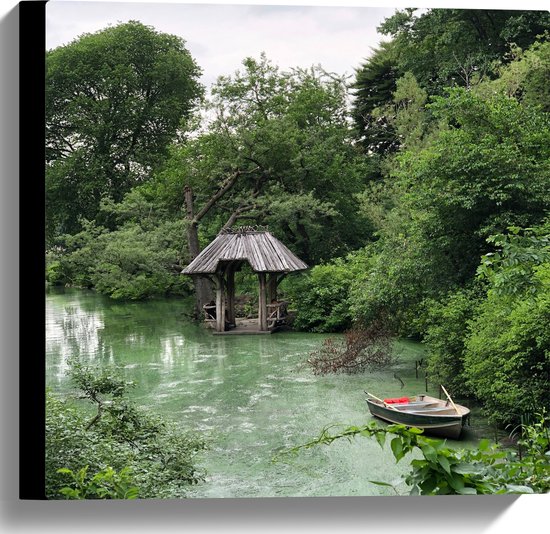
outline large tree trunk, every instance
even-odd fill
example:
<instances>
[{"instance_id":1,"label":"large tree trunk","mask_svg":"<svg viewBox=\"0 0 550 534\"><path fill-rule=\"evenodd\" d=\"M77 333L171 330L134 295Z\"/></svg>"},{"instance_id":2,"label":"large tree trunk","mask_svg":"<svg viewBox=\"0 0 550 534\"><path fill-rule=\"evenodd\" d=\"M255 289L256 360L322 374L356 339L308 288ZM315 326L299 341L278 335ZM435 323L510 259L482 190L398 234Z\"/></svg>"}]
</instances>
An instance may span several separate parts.
<instances>
[{"instance_id":1,"label":"large tree trunk","mask_svg":"<svg viewBox=\"0 0 550 534\"><path fill-rule=\"evenodd\" d=\"M190 261L197 257L200 252L200 248L198 234L198 223L194 218L193 195L191 188L187 185L185 188L185 195L186 217L188 221L187 232L187 237ZM195 314L196 318L200 317L203 311L203 306L213 300L213 291L210 281L206 278L199 276L192 276L195 288Z\"/></svg>"}]
</instances>

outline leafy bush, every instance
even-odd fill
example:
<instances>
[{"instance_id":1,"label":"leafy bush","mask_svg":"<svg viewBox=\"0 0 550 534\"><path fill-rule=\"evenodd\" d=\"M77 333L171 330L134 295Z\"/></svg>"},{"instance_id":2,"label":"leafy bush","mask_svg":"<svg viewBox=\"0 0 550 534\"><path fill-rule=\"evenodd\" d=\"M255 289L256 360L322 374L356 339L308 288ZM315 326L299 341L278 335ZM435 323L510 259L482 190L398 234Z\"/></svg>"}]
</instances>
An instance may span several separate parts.
<instances>
[{"instance_id":1,"label":"leafy bush","mask_svg":"<svg viewBox=\"0 0 550 534\"><path fill-rule=\"evenodd\" d=\"M483 403L491 415L492 419L501 423L517 421L523 413L531 413L542 406L548 406L548 392L550 388L550 332L548 328L550 321L550 292L547 288L534 298L511 299L499 297L494 293L490 293L486 301L481 304L477 316L471 324L471 334L466 341L466 350L464 364L467 381L473 392ZM550 276L550 269L546 268L546 276Z\"/></svg>"},{"instance_id":2,"label":"leafy bush","mask_svg":"<svg viewBox=\"0 0 550 534\"><path fill-rule=\"evenodd\" d=\"M545 282L539 275L538 270L539 266L550 263L550 219L539 227L524 229L517 227L510 227L507 234L500 234L491 236L486 240L497 248L497 252L485 254L477 271L479 276L487 279L491 285L492 292L502 296L506 295L515 296L525 293L536 295L537 291L543 288Z\"/></svg>"},{"instance_id":3,"label":"leafy bush","mask_svg":"<svg viewBox=\"0 0 550 534\"><path fill-rule=\"evenodd\" d=\"M410 227L397 236L389 236L366 248L363 253L368 258L365 262L366 269L353 282L350 292L350 302L353 315L367 323L375 320L382 314L387 316L395 332L407 337L419 336L422 329L425 298L435 298L449 291L453 286L452 278L448 276L449 268L447 261L438 248L438 244L431 241L417 228Z\"/></svg>"},{"instance_id":4,"label":"leafy bush","mask_svg":"<svg viewBox=\"0 0 550 534\"><path fill-rule=\"evenodd\" d=\"M59 469L58 472L68 476L70 480L69 486L63 487L59 492L67 499L75 500L90 499L125 499L132 500L138 497L139 491L137 487L133 485L130 468L124 468L118 473L110 467L106 468L92 476L88 475L88 466L85 466L76 473L69 469L65 468Z\"/></svg>"},{"instance_id":5,"label":"leafy bush","mask_svg":"<svg viewBox=\"0 0 550 534\"><path fill-rule=\"evenodd\" d=\"M65 285L68 281L63 270L62 262L54 258L46 256L46 278L47 282L55 286L60 286Z\"/></svg>"},{"instance_id":6,"label":"leafy bush","mask_svg":"<svg viewBox=\"0 0 550 534\"><path fill-rule=\"evenodd\" d=\"M450 390L466 396L469 392L465 386L464 363L465 343L469 332L468 323L472 318L480 297L476 289L460 289L441 300L431 300L426 302L426 326L423 340L429 351L427 371L433 383L444 384Z\"/></svg>"},{"instance_id":7,"label":"leafy bush","mask_svg":"<svg viewBox=\"0 0 550 534\"><path fill-rule=\"evenodd\" d=\"M90 492L97 498L118 498L123 487L130 491L134 486L139 489L139 496L143 498L160 498L185 497L186 487L203 480L204 475L195 464L195 455L205 447L205 442L193 433L186 432L179 426L134 405L128 398L128 391L134 385L122 378L115 368L94 369L74 360L71 364L71 375L80 392L80 397L89 401L96 409L95 415L71 402L57 398L48 391L46 398L46 493L48 498L60 498L62 489L68 487L75 492L65 491L65 497L80 498ZM72 484L67 486L67 475L72 476ZM101 497L97 496L106 489L110 489ZM90 478L88 472L96 474Z\"/></svg>"},{"instance_id":8,"label":"leafy bush","mask_svg":"<svg viewBox=\"0 0 550 534\"><path fill-rule=\"evenodd\" d=\"M64 283L80 287L92 288L115 299L135 300L169 294L188 295L191 287L189 278L179 275L183 265L182 256L182 244L184 232L183 222L159 222L156 226L142 225L129 221L117 230L110 232L91 223L87 223L83 231L73 236L66 236L63 240L63 252L57 252L48 269L48 281L55 284Z\"/></svg>"},{"instance_id":9,"label":"leafy bush","mask_svg":"<svg viewBox=\"0 0 550 534\"><path fill-rule=\"evenodd\" d=\"M283 291L289 296L293 306L296 310L296 317L294 323L295 328L315 332L335 332L342 331L351 326L353 317L350 306L349 293L353 279L357 276L360 269L360 263L353 255L349 255L345 260L340 258L328 263L315 266L306 274L290 278L284 282Z\"/></svg>"},{"instance_id":10,"label":"leafy bush","mask_svg":"<svg viewBox=\"0 0 550 534\"><path fill-rule=\"evenodd\" d=\"M484 257L478 275L490 282L486 298L478 307L475 318L470 324L471 332L466 341L464 365L467 382L475 394L487 407L492 419L501 423L519 421L523 414L531 414L543 406L548 406L548 392L550 388L550 305L550 242L547 224L537 229L521 233L518 229L513 229L510 235L491 236L490 240L501 247L494 253Z\"/></svg>"}]
</instances>

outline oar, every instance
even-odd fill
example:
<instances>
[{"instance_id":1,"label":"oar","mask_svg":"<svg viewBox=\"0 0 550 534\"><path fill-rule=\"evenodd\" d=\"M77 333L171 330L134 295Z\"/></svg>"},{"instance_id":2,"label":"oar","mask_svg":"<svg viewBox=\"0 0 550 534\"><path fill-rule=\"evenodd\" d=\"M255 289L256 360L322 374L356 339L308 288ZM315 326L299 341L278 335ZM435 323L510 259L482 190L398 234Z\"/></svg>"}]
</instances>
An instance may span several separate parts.
<instances>
[{"instance_id":1,"label":"oar","mask_svg":"<svg viewBox=\"0 0 550 534\"><path fill-rule=\"evenodd\" d=\"M460 413L457 407L453 401L451 397L443 385L441 385L441 387L443 391L449 400L453 407L457 413L457 414L461 414Z\"/></svg>"},{"instance_id":2,"label":"oar","mask_svg":"<svg viewBox=\"0 0 550 534\"><path fill-rule=\"evenodd\" d=\"M365 392L366 394L383 404L385 407L390 408L396 411L398 411L397 408L396 408L390 404L387 403L381 399L370 393L366 391Z\"/></svg>"}]
</instances>

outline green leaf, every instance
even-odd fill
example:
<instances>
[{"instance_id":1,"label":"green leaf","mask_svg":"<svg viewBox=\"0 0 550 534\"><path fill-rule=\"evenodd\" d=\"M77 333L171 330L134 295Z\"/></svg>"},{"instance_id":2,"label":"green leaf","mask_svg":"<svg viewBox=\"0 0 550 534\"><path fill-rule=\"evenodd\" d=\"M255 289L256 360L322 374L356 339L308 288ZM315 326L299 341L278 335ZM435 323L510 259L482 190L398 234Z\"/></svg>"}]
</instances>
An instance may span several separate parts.
<instances>
[{"instance_id":1,"label":"green leaf","mask_svg":"<svg viewBox=\"0 0 550 534\"><path fill-rule=\"evenodd\" d=\"M421 448L423 454L426 459L435 464L438 460L438 455L436 450L431 445L427 444L423 444L420 448Z\"/></svg>"},{"instance_id":2,"label":"green leaf","mask_svg":"<svg viewBox=\"0 0 550 534\"><path fill-rule=\"evenodd\" d=\"M462 477L458 474L454 474L447 478L449 479L448 480L449 484L456 492L460 493L464 488L464 482Z\"/></svg>"},{"instance_id":3,"label":"green leaf","mask_svg":"<svg viewBox=\"0 0 550 534\"><path fill-rule=\"evenodd\" d=\"M139 489L136 487L130 487L126 492L124 496L124 498L130 500L137 499L139 495Z\"/></svg>"},{"instance_id":4,"label":"green leaf","mask_svg":"<svg viewBox=\"0 0 550 534\"><path fill-rule=\"evenodd\" d=\"M475 474L479 473L479 468L474 465L466 463L461 463L453 465L452 470L456 473L465 475L466 474Z\"/></svg>"},{"instance_id":5,"label":"green leaf","mask_svg":"<svg viewBox=\"0 0 550 534\"><path fill-rule=\"evenodd\" d=\"M487 439L481 439L477 447L480 451L485 451L489 449L490 445L490 441Z\"/></svg>"},{"instance_id":6,"label":"green leaf","mask_svg":"<svg viewBox=\"0 0 550 534\"><path fill-rule=\"evenodd\" d=\"M443 456L444 455L439 455L438 458L438 462L449 475L451 474L451 470L449 461L448 461L447 457Z\"/></svg>"},{"instance_id":7,"label":"green leaf","mask_svg":"<svg viewBox=\"0 0 550 534\"><path fill-rule=\"evenodd\" d=\"M377 441L382 448L384 447L385 442L386 438L386 434L383 432L377 432L375 435Z\"/></svg>"},{"instance_id":8,"label":"green leaf","mask_svg":"<svg viewBox=\"0 0 550 534\"><path fill-rule=\"evenodd\" d=\"M402 459L404 455L402 442L400 437L395 437L390 443L392 451L397 462L398 462Z\"/></svg>"},{"instance_id":9,"label":"green leaf","mask_svg":"<svg viewBox=\"0 0 550 534\"><path fill-rule=\"evenodd\" d=\"M67 468L61 468L57 470L57 473L66 474L73 474L73 471Z\"/></svg>"},{"instance_id":10,"label":"green leaf","mask_svg":"<svg viewBox=\"0 0 550 534\"><path fill-rule=\"evenodd\" d=\"M532 488L528 486L520 485L507 484L506 487L507 493L531 494L535 493L534 492Z\"/></svg>"}]
</instances>

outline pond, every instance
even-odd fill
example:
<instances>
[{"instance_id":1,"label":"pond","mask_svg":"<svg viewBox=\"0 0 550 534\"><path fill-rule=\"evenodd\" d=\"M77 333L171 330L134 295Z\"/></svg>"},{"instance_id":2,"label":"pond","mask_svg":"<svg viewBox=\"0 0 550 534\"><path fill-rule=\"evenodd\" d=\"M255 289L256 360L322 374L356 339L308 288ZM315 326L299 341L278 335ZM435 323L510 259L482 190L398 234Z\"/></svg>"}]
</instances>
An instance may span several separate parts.
<instances>
[{"instance_id":1,"label":"pond","mask_svg":"<svg viewBox=\"0 0 550 534\"><path fill-rule=\"evenodd\" d=\"M162 299L136 303L119 303L90 291L71 289L48 289L46 297L46 384L56 393L69 396L73 390L67 375L67 358L72 355L79 355L85 363L114 364L122 368L126 376L138 384L131 394L137 403L180 423L186 429L199 431L209 440L209 449L201 457L200 463L208 472L207 481L189 489L189 497L241 497L373 495L394 494L393 489L373 484L372 480L391 482L407 471L407 462L396 464L390 451L381 449L374 439L360 438L351 442L343 441L305 451L285 460L273 461L274 456L282 449L304 443L317 436L324 427L334 424L359 425L372 420L366 406L364 389L380 396L411 395L425 391L424 373L415 376L415 361L425 357L423 345L409 341L400 341L396 346L400 362L390 370L367 374L314 376L304 363L309 353L319 347L326 335L282 331L271 335L217 336L189 320L191 301L183 299ZM459 445L474 444L480 435L490 434L490 430L473 411L472 425ZM429 386L431 395L437 395L437 388Z\"/></svg>"}]
</instances>

